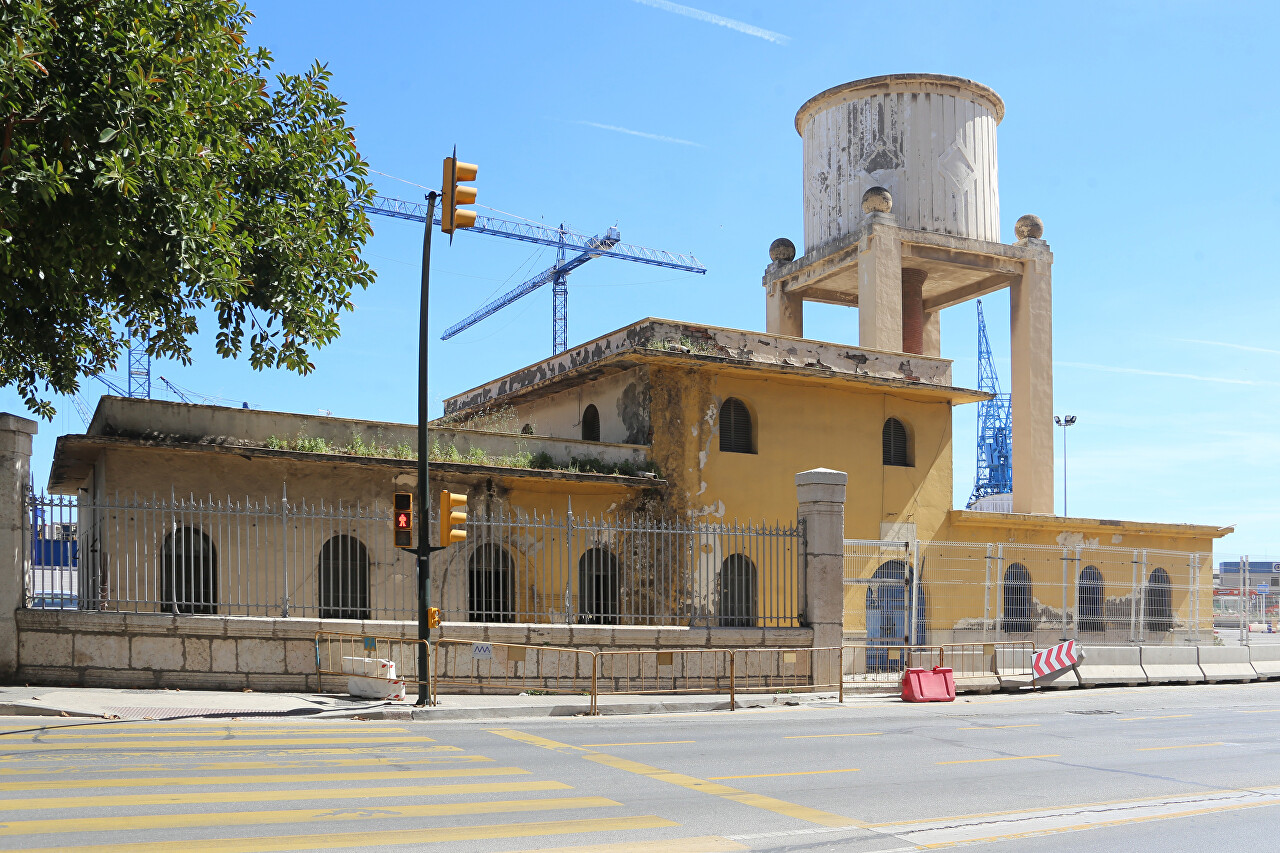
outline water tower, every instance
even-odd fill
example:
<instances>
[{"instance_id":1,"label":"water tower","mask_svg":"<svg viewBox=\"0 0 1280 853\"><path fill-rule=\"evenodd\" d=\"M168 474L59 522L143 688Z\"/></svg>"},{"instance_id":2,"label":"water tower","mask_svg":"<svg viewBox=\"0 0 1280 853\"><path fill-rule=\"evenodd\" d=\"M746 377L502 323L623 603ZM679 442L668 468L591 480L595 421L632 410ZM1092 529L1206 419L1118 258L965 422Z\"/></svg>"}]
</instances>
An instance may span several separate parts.
<instances>
[{"instance_id":1,"label":"water tower","mask_svg":"<svg viewBox=\"0 0 1280 853\"><path fill-rule=\"evenodd\" d=\"M803 145L804 254L797 258L788 240L775 241L765 279L768 332L803 337L803 303L809 300L858 308L859 347L929 358L940 357L940 311L1001 289L1010 289L1014 512L1053 514L1051 254L1038 217L1019 218L1015 244L1000 243L996 130L1005 113L1002 99L989 88L967 79L933 74L893 74L858 80L829 89L808 100L795 116Z\"/></svg>"}]
</instances>

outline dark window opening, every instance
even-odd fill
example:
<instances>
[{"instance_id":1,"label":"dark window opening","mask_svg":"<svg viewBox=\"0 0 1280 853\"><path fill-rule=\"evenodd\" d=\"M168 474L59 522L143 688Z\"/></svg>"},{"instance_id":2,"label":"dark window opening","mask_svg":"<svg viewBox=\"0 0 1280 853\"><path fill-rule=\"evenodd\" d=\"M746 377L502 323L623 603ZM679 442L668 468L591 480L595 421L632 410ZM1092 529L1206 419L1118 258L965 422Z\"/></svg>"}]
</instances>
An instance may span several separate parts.
<instances>
[{"instance_id":1,"label":"dark window opening","mask_svg":"<svg viewBox=\"0 0 1280 853\"><path fill-rule=\"evenodd\" d=\"M1088 565L1081 571L1078 583L1077 596L1077 623L1080 631L1097 632L1105 630L1106 624L1104 611L1105 595L1104 579L1096 566Z\"/></svg>"},{"instance_id":2,"label":"dark window opening","mask_svg":"<svg viewBox=\"0 0 1280 853\"><path fill-rule=\"evenodd\" d=\"M751 416L745 404L739 399L730 397L724 401L720 409L719 422L719 447L722 452L747 453L754 453L753 430Z\"/></svg>"},{"instance_id":3,"label":"dark window opening","mask_svg":"<svg viewBox=\"0 0 1280 853\"><path fill-rule=\"evenodd\" d=\"M907 430L904 424L896 418L890 418L885 421L882 432L882 464L888 466L911 467Z\"/></svg>"},{"instance_id":4,"label":"dark window opening","mask_svg":"<svg viewBox=\"0 0 1280 853\"><path fill-rule=\"evenodd\" d=\"M468 607L468 620L472 622L515 622L512 604L512 578L513 562L510 554L506 549L494 544L483 544L474 551L469 560Z\"/></svg>"},{"instance_id":5,"label":"dark window opening","mask_svg":"<svg viewBox=\"0 0 1280 853\"><path fill-rule=\"evenodd\" d=\"M744 555L734 553L723 561L720 573L720 593L719 597L720 611L719 626L724 627L753 627L757 626L756 613L757 591L757 571L752 561Z\"/></svg>"},{"instance_id":6,"label":"dark window opening","mask_svg":"<svg viewBox=\"0 0 1280 853\"><path fill-rule=\"evenodd\" d=\"M319 559L319 618L346 619L370 619L370 566L367 548L358 538L347 535L337 535L327 540L321 549Z\"/></svg>"},{"instance_id":7,"label":"dark window opening","mask_svg":"<svg viewBox=\"0 0 1280 853\"><path fill-rule=\"evenodd\" d=\"M925 644L927 634L926 595L923 584L918 585L918 600L914 598L914 570L903 560L891 560L882 564L874 573L867 586L865 601L865 613L867 640L867 666L869 671L902 671L908 656L903 646ZM910 624L913 611L915 615L914 632Z\"/></svg>"},{"instance_id":8,"label":"dark window opening","mask_svg":"<svg viewBox=\"0 0 1280 853\"><path fill-rule=\"evenodd\" d=\"M617 558L606 548L593 548L586 551L580 559L578 570L578 621L582 624L617 624L619 612L619 570Z\"/></svg>"},{"instance_id":9,"label":"dark window opening","mask_svg":"<svg viewBox=\"0 0 1280 853\"><path fill-rule=\"evenodd\" d=\"M600 441L600 423L598 410L593 404L589 404L583 412L581 420L582 435L582 439L588 441Z\"/></svg>"},{"instance_id":10,"label":"dark window opening","mask_svg":"<svg viewBox=\"0 0 1280 853\"><path fill-rule=\"evenodd\" d=\"M194 527L182 527L167 536L164 543L162 590L165 611L174 614L213 615L217 613L218 585L216 551L209 536Z\"/></svg>"},{"instance_id":11,"label":"dark window opening","mask_svg":"<svg viewBox=\"0 0 1280 853\"><path fill-rule=\"evenodd\" d=\"M1025 566L1019 563L1013 563L1006 570L1003 581L1003 600L1001 630L1011 633L1030 633L1034 627L1034 608L1031 578Z\"/></svg>"},{"instance_id":12,"label":"dark window opening","mask_svg":"<svg viewBox=\"0 0 1280 853\"><path fill-rule=\"evenodd\" d=\"M533 426L527 423L523 425L521 430L521 434L526 435L533 435L534 431Z\"/></svg>"},{"instance_id":13,"label":"dark window opening","mask_svg":"<svg viewBox=\"0 0 1280 853\"><path fill-rule=\"evenodd\" d=\"M1162 632L1171 630L1173 626L1173 618L1171 596L1171 582L1168 574L1163 568L1156 568L1150 573L1145 593L1144 614L1147 631Z\"/></svg>"}]
</instances>

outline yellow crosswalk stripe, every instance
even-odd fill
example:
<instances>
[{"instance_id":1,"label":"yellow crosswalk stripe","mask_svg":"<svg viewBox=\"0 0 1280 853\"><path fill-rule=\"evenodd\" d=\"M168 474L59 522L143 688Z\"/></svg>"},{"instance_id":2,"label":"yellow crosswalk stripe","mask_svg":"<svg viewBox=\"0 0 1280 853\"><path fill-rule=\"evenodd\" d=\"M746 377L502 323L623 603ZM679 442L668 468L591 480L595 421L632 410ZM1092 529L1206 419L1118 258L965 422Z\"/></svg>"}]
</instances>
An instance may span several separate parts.
<instances>
[{"instance_id":1,"label":"yellow crosswalk stripe","mask_svg":"<svg viewBox=\"0 0 1280 853\"><path fill-rule=\"evenodd\" d=\"M567 754L580 753L583 759L614 768L749 806L804 821L830 827L860 826L860 822L844 816L762 795L750 793L715 782L665 770L640 763L510 729L496 729L489 732L517 741Z\"/></svg>"},{"instance_id":2,"label":"yellow crosswalk stripe","mask_svg":"<svg viewBox=\"0 0 1280 853\"><path fill-rule=\"evenodd\" d=\"M30 751L56 749L96 750L113 750L121 747L135 749L145 747L151 749L193 746L210 747L214 743L188 740L150 740L145 743L122 743L117 740L107 743L85 743L81 742L67 743L32 741L26 742L16 741L10 742L0 741L0 751ZM279 738L236 738L217 741L228 746L241 747L296 745L315 745L353 742L351 738L325 737ZM368 744L395 743L431 743L434 739L415 736L360 737L357 742L362 747Z\"/></svg>"},{"instance_id":3,"label":"yellow crosswalk stripe","mask_svg":"<svg viewBox=\"0 0 1280 853\"><path fill-rule=\"evenodd\" d=\"M113 765L88 767L78 766L47 767L35 769L16 769L0 768L0 778L43 774L78 773L160 772L181 769L193 771L274 769L308 769L330 766L383 766L388 765L405 766L439 764L491 762L495 759L479 755L450 755L434 758L369 758L329 759L317 758L275 761L243 761L211 762L191 764L138 764L130 762L127 767ZM42 763L37 761L23 763Z\"/></svg>"},{"instance_id":4,"label":"yellow crosswalk stripe","mask_svg":"<svg viewBox=\"0 0 1280 853\"><path fill-rule=\"evenodd\" d=\"M241 755L259 757L266 755L304 756L319 755L368 754L369 749L357 747L325 748L294 748L258 749L242 741L243 748L238 749L232 748L207 750L167 751L161 756L151 751L141 750L139 744L131 744L106 756L99 753L78 752L74 744L52 750L46 747L44 752L37 754L0 754L1 763L11 763L26 766L36 762L60 762L82 760L104 761L112 759L174 757L227 757ZM436 744L420 746L378 746L378 754L404 753L419 754L439 752L462 752L460 747ZM6 745L0 741L0 753L6 751Z\"/></svg>"},{"instance_id":5,"label":"yellow crosswalk stripe","mask_svg":"<svg viewBox=\"0 0 1280 853\"><path fill-rule=\"evenodd\" d=\"M328 800L462 795L467 794L570 790L572 786L555 781L528 781L530 782L465 783L413 786L368 786L356 788L314 788L287 790L191 792L175 793L108 795L73 797L41 797L0 799L0 813L36 810L158 805L168 805L290 801L324 801Z\"/></svg>"},{"instance_id":6,"label":"yellow crosswalk stripe","mask_svg":"<svg viewBox=\"0 0 1280 853\"><path fill-rule=\"evenodd\" d=\"M454 842L458 841L532 837L673 827L680 824L652 815L621 818L583 819L542 822L468 826L461 827L285 836L270 838L165 841L33 848L15 853L48 853L52 850L71 851L78 853L191 853L196 850L223 853L273 853L280 851L317 850L351 847L371 849L384 846Z\"/></svg>"},{"instance_id":7,"label":"yellow crosswalk stripe","mask_svg":"<svg viewBox=\"0 0 1280 853\"><path fill-rule=\"evenodd\" d=\"M0 791L31 791L85 789L105 789L125 787L170 787L244 784L299 783L425 779L529 774L527 770L515 767L481 767L477 768L454 768L419 771L404 771L400 770L371 772L290 774L170 777L146 777L119 779L33 780L0 783Z\"/></svg>"},{"instance_id":8,"label":"yellow crosswalk stripe","mask_svg":"<svg viewBox=\"0 0 1280 853\"><path fill-rule=\"evenodd\" d=\"M641 842L634 841L527 850L523 853L730 853L749 850L747 846L723 837L708 836Z\"/></svg>"},{"instance_id":9,"label":"yellow crosswalk stripe","mask_svg":"<svg viewBox=\"0 0 1280 853\"><path fill-rule=\"evenodd\" d=\"M519 812L614 807L622 804L604 797L582 796L420 805L367 807L346 809L312 808L266 811L220 812L136 816L19 820L0 823L0 836L183 828L297 823L488 814Z\"/></svg>"},{"instance_id":10,"label":"yellow crosswalk stripe","mask_svg":"<svg viewBox=\"0 0 1280 853\"><path fill-rule=\"evenodd\" d=\"M285 725L269 728L263 727L243 728L218 725L201 728L152 730L138 730L131 726L126 729L113 727L109 730L80 731L81 727L59 727L47 728L38 733L26 732L12 732L16 736L24 734L46 740L96 740L145 739L160 736L188 737L197 739L206 738L224 738L229 735L242 736L278 736L283 728L288 734L325 734L348 737L358 740L364 735L411 734L404 728L346 729L323 727L297 727ZM430 741L434 739L421 738Z\"/></svg>"}]
</instances>

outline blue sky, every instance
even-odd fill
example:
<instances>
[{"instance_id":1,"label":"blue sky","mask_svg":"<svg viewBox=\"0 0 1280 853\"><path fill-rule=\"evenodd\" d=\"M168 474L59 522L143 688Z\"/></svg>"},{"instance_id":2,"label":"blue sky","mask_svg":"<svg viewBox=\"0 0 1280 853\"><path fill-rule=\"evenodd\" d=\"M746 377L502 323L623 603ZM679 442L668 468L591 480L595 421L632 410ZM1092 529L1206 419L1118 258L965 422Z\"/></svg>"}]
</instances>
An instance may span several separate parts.
<instances>
[{"instance_id":1,"label":"blue sky","mask_svg":"<svg viewBox=\"0 0 1280 853\"><path fill-rule=\"evenodd\" d=\"M1038 213L1055 255L1055 411L1079 416L1068 440L1071 515L1238 526L1217 554L1280 554L1280 432L1280 342L1274 332L1280 301L1268 248L1280 227L1274 39L1280 17L1274 4L1110 3L1039 4L699 2L696 9L653 0L577 2L256 2L251 38L273 50L278 69L301 71L315 58L328 63L370 166L419 185L439 186L441 159L456 143L460 158L480 164L479 201L491 208L592 233L616 224L627 243L695 253L710 270L702 277L604 258L590 262L570 277L569 338L572 345L649 315L751 329L764 328L762 274L770 241L782 235L802 243L800 139L792 126L797 108L816 92L855 78L918 70L972 78L996 89L1008 106L999 134L1002 238L1010 242L1018 215ZM156 363L152 374L236 405L408 422L414 420L416 316L420 226L379 217L366 254L379 276L344 322L342 339L317 355L312 376L260 372L214 355L212 317L205 317L193 367ZM463 233L434 245L430 378L432 403L550 354L550 291L546 287L446 343L437 339L444 328L552 263L553 253L522 243ZM971 302L943 313L943 349L961 386L976 384L975 314ZM956 505L962 506L973 484L975 406L955 413ZM810 305L805 316L808 337L855 343L856 311ZM45 481L55 435L84 430L71 402L58 399L59 415L40 427L35 456L37 483ZM984 299L998 371L1008 380L1007 293ZM420 200L418 187L375 174L381 193ZM23 413L18 396L4 388L0 410ZM83 389L91 406L103 388L92 380Z\"/></svg>"}]
</instances>

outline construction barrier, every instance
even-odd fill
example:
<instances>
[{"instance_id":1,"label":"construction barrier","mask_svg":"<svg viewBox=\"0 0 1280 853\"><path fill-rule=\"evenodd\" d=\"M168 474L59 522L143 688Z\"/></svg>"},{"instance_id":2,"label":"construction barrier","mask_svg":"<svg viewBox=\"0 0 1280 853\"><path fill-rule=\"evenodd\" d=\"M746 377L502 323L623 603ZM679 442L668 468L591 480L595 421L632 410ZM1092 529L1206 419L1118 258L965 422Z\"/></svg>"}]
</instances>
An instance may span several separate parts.
<instances>
[{"instance_id":1,"label":"construction barrier","mask_svg":"<svg viewBox=\"0 0 1280 853\"><path fill-rule=\"evenodd\" d=\"M455 688L456 692L495 693L559 694L580 695L587 699L586 713L596 714L595 660L597 652L574 648L491 642L477 642L454 639L440 639L434 642L432 705L442 685Z\"/></svg>"},{"instance_id":2,"label":"construction barrier","mask_svg":"<svg viewBox=\"0 0 1280 853\"><path fill-rule=\"evenodd\" d=\"M1198 649L1193 646L1184 647L1170 646L1142 646L1140 650L1141 665L1150 683L1200 683L1206 679L1198 663Z\"/></svg>"},{"instance_id":3,"label":"construction barrier","mask_svg":"<svg viewBox=\"0 0 1280 853\"><path fill-rule=\"evenodd\" d=\"M1246 647L1214 647L1200 646L1198 650L1198 662L1207 682L1214 683L1228 681L1248 682L1257 679L1257 673L1250 661L1250 649Z\"/></svg>"},{"instance_id":4,"label":"construction barrier","mask_svg":"<svg viewBox=\"0 0 1280 853\"><path fill-rule=\"evenodd\" d=\"M899 691L903 675L908 668L918 668L931 669L942 664L942 649L938 646L930 646L867 642L843 644L841 666L844 685L857 688L880 688L894 692Z\"/></svg>"},{"instance_id":5,"label":"construction barrier","mask_svg":"<svg viewBox=\"0 0 1280 853\"><path fill-rule=\"evenodd\" d=\"M1008 657L1010 671L1014 670L1011 661L1026 659L1025 674L1030 675L1030 655L1035 651L1033 642L1028 641L1015 642L983 643L961 643L945 644L941 646L941 665L952 670L957 692L989 692L1002 688L1000 673L997 669L997 655L1000 651L1025 653Z\"/></svg>"},{"instance_id":6,"label":"construction barrier","mask_svg":"<svg viewBox=\"0 0 1280 853\"><path fill-rule=\"evenodd\" d=\"M1067 667L1038 678L1034 675L1033 658L1036 651L1031 643L1010 643L998 644L994 655L996 672L1002 690L1011 691L1033 687L1049 689L1063 689L1079 686L1080 682L1073 667Z\"/></svg>"},{"instance_id":7,"label":"construction barrier","mask_svg":"<svg viewBox=\"0 0 1280 853\"><path fill-rule=\"evenodd\" d=\"M414 685L419 693L426 688L428 697L432 695L429 669L424 680L418 677L419 651L425 647L430 655L430 644L424 640L374 636L321 631L315 634L316 664L320 690L324 688L327 676L330 683L345 677L345 688L351 695L374 699L405 699L408 685Z\"/></svg>"},{"instance_id":8,"label":"construction barrier","mask_svg":"<svg viewBox=\"0 0 1280 853\"><path fill-rule=\"evenodd\" d=\"M737 693L813 692L828 690L836 690L838 701L843 702L843 647L820 647L816 648L759 648L737 649L733 651L732 663L735 671L734 686Z\"/></svg>"},{"instance_id":9,"label":"construction barrier","mask_svg":"<svg viewBox=\"0 0 1280 853\"><path fill-rule=\"evenodd\" d=\"M596 673L594 682L597 696L605 694L726 694L732 706L734 693L734 651L729 649L674 649L670 650L634 650L597 652L595 658Z\"/></svg>"},{"instance_id":10,"label":"construction barrier","mask_svg":"<svg viewBox=\"0 0 1280 853\"><path fill-rule=\"evenodd\" d=\"M1271 679L1280 678L1280 645L1260 645L1249 647L1250 662L1258 677L1262 679Z\"/></svg>"},{"instance_id":11,"label":"construction barrier","mask_svg":"<svg viewBox=\"0 0 1280 853\"><path fill-rule=\"evenodd\" d=\"M1085 657L1074 666L1080 685L1088 687L1103 685L1126 685L1133 686L1147 683L1148 679L1141 663L1141 649L1137 646L1090 646L1082 650Z\"/></svg>"}]
</instances>

